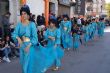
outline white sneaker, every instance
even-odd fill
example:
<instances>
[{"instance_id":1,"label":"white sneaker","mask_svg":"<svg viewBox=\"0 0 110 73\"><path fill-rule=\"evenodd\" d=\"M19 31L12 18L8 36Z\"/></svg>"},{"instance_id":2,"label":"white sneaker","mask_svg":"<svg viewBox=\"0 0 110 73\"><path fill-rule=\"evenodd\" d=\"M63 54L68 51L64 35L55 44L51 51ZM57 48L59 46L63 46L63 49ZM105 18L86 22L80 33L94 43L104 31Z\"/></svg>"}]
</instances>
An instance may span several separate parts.
<instances>
[{"instance_id":1,"label":"white sneaker","mask_svg":"<svg viewBox=\"0 0 110 73\"><path fill-rule=\"evenodd\" d=\"M3 60L9 63L11 62L9 58L3 57Z\"/></svg>"},{"instance_id":2,"label":"white sneaker","mask_svg":"<svg viewBox=\"0 0 110 73\"><path fill-rule=\"evenodd\" d=\"M71 48L66 49L69 51L70 49Z\"/></svg>"},{"instance_id":3,"label":"white sneaker","mask_svg":"<svg viewBox=\"0 0 110 73\"><path fill-rule=\"evenodd\" d=\"M6 57L3 57L4 62L6 59Z\"/></svg>"},{"instance_id":4,"label":"white sneaker","mask_svg":"<svg viewBox=\"0 0 110 73\"><path fill-rule=\"evenodd\" d=\"M11 62L9 58L7 58L7 62L11 63L9 62Z\"/></svg>"}]
</instances>

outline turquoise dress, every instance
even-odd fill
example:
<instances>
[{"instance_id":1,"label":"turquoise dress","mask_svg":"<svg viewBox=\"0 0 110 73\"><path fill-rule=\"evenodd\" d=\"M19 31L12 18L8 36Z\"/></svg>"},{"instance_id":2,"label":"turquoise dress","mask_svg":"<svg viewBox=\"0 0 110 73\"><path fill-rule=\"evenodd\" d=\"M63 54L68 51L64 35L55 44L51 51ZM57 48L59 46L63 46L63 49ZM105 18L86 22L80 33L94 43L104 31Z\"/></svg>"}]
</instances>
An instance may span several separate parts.
<instances>
[{"instance_id":1,"label":"turquoise dress","mask_svg":"<svg viewBox=\"0 0 110 73\"><path fill-rule=\"evenodd\" d=\"M72 25L70 21L65 21L67 22L63 21L62 21L60 25L61 35L62 44L64 48L65 49L72 48L73 44L71 32ZM71 42L71 43L70 44L70 42Z\"/></svg>"},{"instance_id":2,"label":"turquoise dress","mask_svg":"<svg viewBox=\"0 0 110 73\"><path fill-rule=\"evenodd\" d=\"M92 40L93 38L94 33L93 35L94 31L93 33L94 29L94 28L91 22L89 25L89 39Z\"/></svg>"},{"instance_id":3,"label":"turquoise dress","mask_svg":"<svg viewBox=\"0 0 110 73\"><path fill-rule=\"evenodd\" d=\"M39 44L38 43L37 30L35 24L36 23L30 22L28 25L24 26L21 22L19 23L18 23L13 33L12 32L12 37L16 43L17 40L16 37L21 37L19 38L23 37L27 37L31 40L28 42L23 42L20 48L20 62L22 69L22 73L44 73L43 71L44 69L49 67L49 66L53 64L54 59L51 58L51 60L49 55L46 51L46 48L43 47ZM32 44L30 48L29 47L29 52L25 52L25 49L30 42ZM49 61L50 63L47 62Z\"/></svg>"},{"instance_id":4,"label":"turquoise dress","mask_svg":"<svg viewBox=\"0 0 110 73\"><path fill-rule=\"evenodd\" d=\"M87 43L89 40L89 26L85 26L84 29L85 33L84 34L84 41Z\"/></svg>"},{"instance_id":5,"label":"turquoise dress","mask_svg":"<svg viewBox=\"0 0 110 73\"><path fill-rule=\"evenodd\" d=\"M48 48L48 50L50 53L50 55L53 55L55 57L54 62L54 64L58 67L62 66L61 65L60 58L61 60L64 55L64 52L61 47L60 45L61 43L61 34L60 29L54 28L55 29L49 28L48 28L45 33L44 36L46 37L44 38L48 40L48 42L46 48ZM49 38L49 36L56 38L54 40L50 39ZM55 47L55 45L56 45L56 46ZM51 58L52 58L52 57L51 56Z\"/></svg>"},{"instance_id":6,"label":"turquoise dress","mask_svg":"<svg viewBox=\"0 0 110 73\"><path fill-rule=\"evenodd\" d=\"M97 23L96 22L92 22L92 38L94 38L96 34L97 27Z\"/></svg>"},{"instance_id":7,"label":"turquoise dress","mask_svg":"<svg viewBox=\"0 0 110 73\"><path fill-rule=\"evenodd\" d=\"M88 29L89 35L89 41L91 39L91 35L92 31L91 24L89 24L88 27L89 31Z\"/></svg>"},{"instance_id":8,"label":"turquoise dress","mask_svg":"<svg viewBox=\"0 0 110 73\"><path fill-rule=\"evenodd\" d=\"M105 23L101 21L98 23L98 33L99 37L102 37L104 34Z\"/></svg>"},{"instance_id":9,"label":"turquoise dress","mask_svg":"<svg viewBox=\"0 0 110 73\"><path fill-rule=\"evenodd\" d=\"M73 47L74 49L78 49L80 45L80 35L79 35L76 33L74 33L73 36Z\"/></svg>"}]
</instances>

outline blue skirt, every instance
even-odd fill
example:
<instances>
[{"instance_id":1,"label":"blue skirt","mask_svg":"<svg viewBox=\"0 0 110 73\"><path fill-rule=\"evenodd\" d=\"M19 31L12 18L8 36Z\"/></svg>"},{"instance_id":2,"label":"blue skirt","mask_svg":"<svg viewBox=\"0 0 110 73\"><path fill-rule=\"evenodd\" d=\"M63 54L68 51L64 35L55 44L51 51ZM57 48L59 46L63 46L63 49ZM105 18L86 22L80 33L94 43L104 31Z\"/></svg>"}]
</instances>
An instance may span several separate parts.
<instances>
[{"instance_id":1,"label":"blue skirt","mask_svg":"<svg viewBox=\"0 0 110 73\"><path fill-rule=\"evenodd\" d=\"M84 37L85 42L88 42L89 40L89 34L85 34Z\"/></svg>"},{"instance_id":2,"label":"blue skirt","mask_svg":"<svg viewBox=\"0 0 110 73\"><path fill-rule=\"evenodd\" d=\"M23 71L23 73L44 73L42 71L45 69L47 69L53 65L55 58L54 52L53 54L52 52L54 51L50 50L46 49L48 48L42 47L41 45L37 46L39 45L31 46L29 52L28 53L26 52L25 51L26 46L30 43L26 42L24 43L23 43L20 49L20 61Z\"/></svg>"},{"instance_id":3,"label":"blue skirt","mask_svg":"<svg viewBox=\"0 0 110 73\"><path fill-rule=\"evenodd\" d=\"M62 46L53 47L55 46L49 46L45 47L49 50L47 50L48 54L50 54L50 58L51 58L53 59L51 59L48 61L52 60L51 62L52 64L53 62L53 60L54 58L54 63L57 58L58 59L62 59L64 55L64 52L62 48L60 47ZM53 64L49 65L51 66ZM48 56L48 55L47 54L47 56Z\"/></svg>"},{"instance_id":4,"label":"blue skirt","mask_svg":"<svg viewBox=\"0 0 110 73\"><path fill-rule=\"evenodd\" d=\"M63 33L61 38L62 40L62 44L64 48L64 49L73 48L73 39L71 34L67 33Z\"/></svg>"}]
</instances>

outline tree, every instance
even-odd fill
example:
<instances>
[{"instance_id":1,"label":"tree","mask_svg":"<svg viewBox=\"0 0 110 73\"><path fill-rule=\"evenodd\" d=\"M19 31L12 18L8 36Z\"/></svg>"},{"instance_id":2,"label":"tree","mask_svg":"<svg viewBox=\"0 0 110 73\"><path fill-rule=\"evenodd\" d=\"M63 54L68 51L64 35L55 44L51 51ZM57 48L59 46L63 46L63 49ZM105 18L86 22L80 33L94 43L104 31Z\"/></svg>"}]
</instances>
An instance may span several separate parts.
<instances>
[{"instance_id":1,"label":"tree","mask_svg":"<svg viewBox=\"0 0 110 73\"><path fill-rule=\"evenodd\" d=\"M105 7L107 11L107 14L110 18L110 3L107 3L105 6Z\"/></svg>"}]
</instances>

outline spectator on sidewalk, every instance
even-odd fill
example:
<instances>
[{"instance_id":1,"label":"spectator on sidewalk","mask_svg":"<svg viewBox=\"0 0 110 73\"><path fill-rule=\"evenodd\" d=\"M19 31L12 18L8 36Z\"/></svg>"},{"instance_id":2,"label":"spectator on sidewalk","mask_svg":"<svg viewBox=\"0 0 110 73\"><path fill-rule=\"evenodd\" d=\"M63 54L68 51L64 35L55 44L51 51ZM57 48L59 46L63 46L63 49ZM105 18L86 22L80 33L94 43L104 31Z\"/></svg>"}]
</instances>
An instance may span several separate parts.
<instances>
[{"instance_id":1,"label":"spectator on sidewalk","mask_svg":"<svg viewBox=\"0 0 110 73\"><path fill-rule=\"evenodd\" d=\"M10 54L13 58L14 57L18 56L17 53L16 45L12 42L9 36L6 36L5 40L5 44L8 45L11 50Z\"/></svg>"},{"instance_id":2,"label":"spectator on sidewalk","mask_svg":"<svg viewBox=\"0 0 110 73\"><path fill-rule=\"evenodd\" d=\"M37 24L38 26L37 27L39 31L41 30L42 26L45 26L45 18L43 13L42 16L40 15L37 16Z\"/></svg>"},{"instance_id":3,"label":"spectator on sidewalk","mask_svg":"<svg viewBox=\"0 0 110 73\"><path fill-rule=\"evenodd\" d=\"M31 21L35 23L37 23L35 21L35 17L37 16L33 15L32 14L32 18L29 20Z\"/></svg>"},{"instance_id":4,"label":"spectator on sidewalk","mask_svg":"<svg viewBox=\"0 0 110 73\"><path fill-rule=\"evenodd\" d=\"M42 46L46 46L47 42L48 41L44 38L43 33L44 31L45 33L46 27L42 25L40 30L38 30L38 40Z\"/></svg>"},{"instance_id":5,"label":"spectator on sidewalk","mask_svg":"<svg viewBox=\"0 0 110 73\"><path fill-rule=\"evenodd\" d=\"M77 20L77 25L81 25L82 23L81 22L81 18L79 16Z\"/></svg>"},{"instance_id":6,"label":"spectator on sidewalk","mask_svg":"<svg viewBox=\"0 0 110 73\"><path fill-rule=\"evenodd\" d=\"M4 36L9 35L10 35L10 22L9 21L11 14L12 13L8 12L7 13L3 15L1 19L3 32Z\"/></svg>"},{"instance_id":7,"label":"spectator on sidewalk","mask_svg":"<svg viewBox=\"0 0 110 73\"><path fill-rule=\"evenodd\" d=\"M37 17L37 22L38 26L45 25L45 18L43 14L41 15L43 16L39 15Z\"/></svg>"},{"instance_id":8,"label":"spectator on sidewalk","mask_svg":"<svg viewBox=\"0 0 110 73\"><path fill-rule=\"evenodd\" d=\"M51 20L52 19L57 20L56 15L52 13L51 12L49 19Z\"/></svg>"},{"instance_id":9,"label":"spectator on sidewalk","mask_svg":"<svg viewBox=\"0 0 110 73\"><path fill-rule=\"evenodd\" d=\"M4 40L2 40L2 43L0 45L0 50L4 55L3 60L9 63L10 62L11 62L9 58L9 54L11 53L11 50L9 46L8 45L7 43L6 45Z\"/></svg>"},{"instance_id":10,"label":"spectator on sidewalk","mask_svg":"<svg viewBox=\"0 0 110 73\"><path fill-rule=\"evenodd\" d=\"M15 47L15 43L14 45L10 40L9 36L7 36L6 35L5 40L1 40L0 47L1 54L2 52L4 55L3 60L9 63L10 62L11 62L9 58L9 54L10 55L14 56L12 57L16 56L15 51L16 53L15 49L16 51Z\"/></svg>"}]
</instances>

